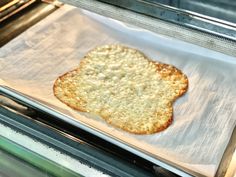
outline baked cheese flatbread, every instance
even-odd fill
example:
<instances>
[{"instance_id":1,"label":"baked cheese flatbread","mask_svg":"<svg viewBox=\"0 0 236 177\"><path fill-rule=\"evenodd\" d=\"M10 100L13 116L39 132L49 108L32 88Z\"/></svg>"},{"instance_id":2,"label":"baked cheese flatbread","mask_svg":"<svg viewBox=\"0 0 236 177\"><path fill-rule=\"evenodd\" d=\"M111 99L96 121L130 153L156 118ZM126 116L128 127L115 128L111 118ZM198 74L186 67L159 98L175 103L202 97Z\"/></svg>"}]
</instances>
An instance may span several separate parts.
<instances>
[{"instance_id":1,"label":"baked cheese flatbread","mask_svg":"<svg viewBox=\"0 0 236 177\"><path fill-rule=\"evenodd\" d=\"M155 62L146 57L143 53L135 49L119 45L105 45L94 49L87 53L80 63L79 67L74 70L68 72L61 76L55 81L54 88L54 93L57 98L67 105L74 109L85 112L89 112L98 115L108 123L114 126L135 134L152 134L166 129L172 122L173 109L172 106L173 102L187 91L188 83L187 77L179 70L173 66L166 64Z\"/></svg>"}]
</instances>

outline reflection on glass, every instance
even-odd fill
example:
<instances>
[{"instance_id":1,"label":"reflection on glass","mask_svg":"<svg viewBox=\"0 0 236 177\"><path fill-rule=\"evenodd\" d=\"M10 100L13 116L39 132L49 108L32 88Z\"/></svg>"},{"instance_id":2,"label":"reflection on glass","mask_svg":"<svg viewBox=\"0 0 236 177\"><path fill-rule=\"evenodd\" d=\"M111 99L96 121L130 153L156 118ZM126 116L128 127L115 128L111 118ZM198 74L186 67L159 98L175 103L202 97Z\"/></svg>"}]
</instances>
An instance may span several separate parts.
<instances>
[{"instance_id":1,"label":"reflection on glass","mask_svg":"<svg viewBox=\"0 0 236 177\"><path fill-rule=\"evenodd\" d=\"M174 7L199 13L205 15L213 17L231 22L236 23L236 1L234 0L145 0L151 2L155 2L167 5Z\"/></svg>"}]
</instances>

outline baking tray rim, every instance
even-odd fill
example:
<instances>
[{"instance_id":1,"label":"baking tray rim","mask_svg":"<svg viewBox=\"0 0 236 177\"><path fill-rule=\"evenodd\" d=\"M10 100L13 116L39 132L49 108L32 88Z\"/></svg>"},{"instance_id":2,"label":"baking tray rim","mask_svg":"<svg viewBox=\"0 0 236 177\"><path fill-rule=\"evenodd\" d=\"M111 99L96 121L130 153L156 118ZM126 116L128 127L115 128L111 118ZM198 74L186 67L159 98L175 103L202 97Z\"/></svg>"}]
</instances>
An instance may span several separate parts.
<instances>
[{"instance_id":1,"label":"baking tray rim","mask_svg":"<svg viewBox=\"0 0 236 177\"><path fill-rule=\"evenodd\" d=\"M66 115L66 114L59 111L54 108L39 101L30 96L13 89L8 86L0 84L0 94L18 102L29 105L46 113L53 116L59 120L67 123L81 129L94 135L106 141L115 145L132 153L149 161L158 166L160 166L178 175L183 176L203 176L203 175L195 171L186 168L169 160L165 159L160 156L156 154L151 153L148 151L144 149L140 148L125 141L104 131L100 130L94 126L85 123L77 119L74 119L73 116Z\"/></svg>"}]
</instances>

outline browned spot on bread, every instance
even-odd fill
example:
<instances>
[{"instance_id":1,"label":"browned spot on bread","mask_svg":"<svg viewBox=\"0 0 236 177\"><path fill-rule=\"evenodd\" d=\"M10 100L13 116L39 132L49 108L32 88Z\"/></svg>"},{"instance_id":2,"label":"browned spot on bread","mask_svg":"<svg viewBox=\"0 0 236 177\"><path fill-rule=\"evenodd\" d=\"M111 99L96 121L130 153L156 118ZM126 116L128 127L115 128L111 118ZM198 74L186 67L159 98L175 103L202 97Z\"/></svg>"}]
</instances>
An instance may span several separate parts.
<instances>
[{"instance_id":1,"label":"browned spot on bread","mask_svg":"<svg viewBox=\"0 0 236 177\"><path fill-rule=\"evenodd\" d=\"M161 131L165 129L172 123L173 111L172 105L176 98L177 98L186 92L188 87L188 78L178 69L171 65L155 62L146 57L144 54L134 49L119 45L107 45L98 47L88 53L81 62L78 68L61 76L56 80L53 88L55 96L61 101L74 109L85 112L90 112L99 115L108 123L131 133L140 134L149 134Z\"/></svg>"}]
</instances>

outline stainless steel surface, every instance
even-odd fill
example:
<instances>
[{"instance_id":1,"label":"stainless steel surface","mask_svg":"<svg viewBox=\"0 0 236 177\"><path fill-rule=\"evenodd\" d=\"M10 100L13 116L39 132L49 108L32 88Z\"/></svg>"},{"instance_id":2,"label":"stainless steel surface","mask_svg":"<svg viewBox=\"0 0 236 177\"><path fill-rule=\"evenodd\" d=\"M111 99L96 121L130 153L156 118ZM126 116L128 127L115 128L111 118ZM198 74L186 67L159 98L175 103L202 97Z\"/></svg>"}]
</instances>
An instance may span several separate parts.
<instances>
[{"instance_id":1,"label":"stainless steel surface","mask_svg":"<svg viewBox=\"0 0 236 177\"><path fill-rule=\"evenodd\" d=\"M232 134L231 138L225 151L223 156L219 167L216 173L215 177L220 177L225 176L230 170L231 174L233 170L236 174L236 163L232 160L236 158L236 128L234 128L234 130ZM231 165L230 167L230 163L232 163ZM229 177L231 176L226 176Z\"/></svg>"},{"instance_id":2,"label":"stainless steel surface","mask_svg":"<svg viewBox=\"0 0 236 177\"><path fill-rule=\"evenodd\" d=\"M108 3L127 9L132 10L136 12L142 13L146 15L170 22L172 22L176 24L184 26L215 35L226 38L236 41L236 24L232 22L223 20L198 13L191 11L160 3L157 1L133 0L122 0L118 1L114 0L102 0L100 1Z\"/></svg>"},{"instance_id":3,"label":"stainless steel surface","mask_svg":"<svg viewBox=\"0 0 236 177\"><path fill-rule=\"evenodd\" d=\"M144 0L147 1L155 3L159 3L185 10L201 14L212 17L230 22L236 23L236 12L235 14L236 6L236 2L233 0Z\"/></svg>"},{"instance_id":4,"label":"stainless steel surface","mask_svg":"<svg viewBox=\"0 0 236 177\"><path fill-rule=\"evenodd\" d=\"M210 161L216 168L226 145L234 122L231 115L235 113L234 108L233 99L228 99L229 95L234 96L235 92L231 84L234 80L235 64L235 58L171 38L152 33L143 29L94 14L90 12L77 9L63 12L63 8L41 23L35 26L1 49L1 78L7 82L11 87L45 101L61 108L74 121L82 122L112 137L114 141L122 139L122 141L135 146L136 150L149 151L149 154L144 157L151 161L158 163L154 158L161 159L160 151L167 150L172 154L170 158L179 155L184 154L181 159L192 156L191 152L196 150L194 158L190 158L187 165L203 163L204 166ZM85 54L89 50L97 45L107 44L108 43L119 43L140 49L146 54L152 58L163 62L172 64L183 70L189 77L190 88L186 96L175 104L175 123L166 131L162 134L157 134L154 136L134 136L118 130L113 129L99 119L94 119L88 115L84 115L73 111L61 104L53 97L52 90L53 81L60 75L78 65L79 61ZM211 149L206 155L204 149L208 149L210 144ZM194 144L200 141L201 146ZM73 28L78 25L81 28ZM204 134L207 129L210 132ZM226 122L231 120L231 124ZM180 139L176 141L178 135ZM187 147L182 145L187 143ZM187 135L184 133L186 128ZM225 130L220 133L219 130ZM178 151L179 149L179 153L172 153ZM59 34L60 40L57 39ZM201 151L200 147L204 147ZM174 165L178 166L175 162Z\"/></svg>"},{"instance_id":5,"label":"stainless steel surface","mask_svg":"<svg viewBox=\"0 0 236 177\"><path fill-rule=\"evenodd\" d=\"M20 1L21 0L3 0L1 1L0 2L0 12L1 12L14 5Z\"/></svg>"},{"instance_id":6,"label":"stainless steel surface","mask_svg":"<svg viewBox=\"0 0 236 177\"><path fill-rule=\"evenodd\" d=\"M5 10L1 12L0 13L0 22L1 22L7 19L17 13L21 11L35 2L37 0L22 0L24 1L20 1L15 4L11 6Z\"/></svg>"},{"instance_id":7,"label":"stainless steel surface","mask_svg":"<svg viewBox=\"0 0 236 177\"><path fill-rule=\"evenodd\" d=\"M44 18L51 13L57 9L57 6L51 4L45 3L39 1L35 2L29 6L26 5L28 5L34 1L29 1L25 6L25 9L16 9L18 10L12 12L12 16L4 17L5 21L0 22L0 47L4 45L8 42L27 29L32 26L36 23Z\"/></svg>"},{"instance_id":8,"label":"stainless steel surface","mask_svg":"<svg viewBox=\"0 0 236 177\"><path fill-rule=\"evenodd\" d=\"M168 36L200 46L223 53L234 56L236 56L236 43L223 37L220 37L216 35L212 35L212 33L206 33L183 26L154 17L139 13L129 10L115 6L95 0L60 0L65 3L66 3L89 10L102 15L108 17L119 20L123 22L135 25L162 35Z\"/></svg>"},{"instance_id":9,"label":"stainless steel surface","mask_svg":"<svg viewBox=\"0 0 236 177\"><path fill-rule=\"evenodd\" d=\"M84 160L91 165L92 170L94 166L103 171L106 175L125 177L151 177L155 176L153 168L153 164L133 154L128 153L127 151L111 144L103 140L92 134L90 134L63 122L58 122L57 118L50 116L46 113L42 113L39 109L35 109L19 100L15 98L10 99L8 95L4 95L0 92L0 136L5 136L4 132L8 133L10 132L2 129L7 129L7 127L11 127L11 129L18 131L29 136L34 139L37 139L38 144L47 142L48 145L62 149L68 153L73 155L79 158L79 162ZM155 168L156 172L162 172L162 177L169 177L169 175L176 177L176 175L160 167ZM87 176L95 176L90 169ZM18 139L16 133L16 137L12 139L14 141ZM96 177L100 175L96 173ZM50 172L53 169L49 169ZM84 172L80 174L86 173Z\"/></svg>"},{"instance_id":10,"label":"stainless steel surface","mask_svg":"<svg viewBox=\"0 0 236 177\"><path fill-rule=\"evenodd\" d=\"M19 103L22 103L27 104L48 114L57 117L59 120L67 122L97 136L109 142L127 150L139 156L149 160L155 164L156 164L177 174L181 176L186 176L186 177L194 175L195 176L202 176L202 175L192 171L186 169L183 171L184 167L180 169L175 163L169 162L161 158L160 159L152 158L147 151L145 154L142 150L136 148L135 146L129 145L125 142L120 139L113 137L99 130L95 127L89 126L89 125L82 122L77 121L73 120L73 118L68 116L37 101L21 93L9 88L5 86L0 86L0 95L1 95L5 96Z\"/></svg>"},{"instance_id":11,"label":"stainless steel surface","mask_svg":"<svg viewBox=\"0 0 236 177\"><path fill-rule=\"evenodd\" d=\"M3 149L7 152L12 154L19 159L23 159L23 161L35 167L39 170L45 172L43 175L44 177L48 176L69 177L78 177L82 176L87 177L93 176L100 177L110 177L110 175L102 172L98 169L93 167L86 163L86 159L82 160L79 158L75 158L77 157L81 157L81 153L85 157L90 160L89 155L81 151L80 141L77 145L77 149L76 147L72 147L70 141L65 141L65 139L57 139L51 135L49 130L46 130L49 134L45 133L45 129L39 129L40 125L35 125L31 123L30 126L24 121L23 122L19 121L9 118L9 114L3 114L2 110L1 108L0 117L0 138L1 142L0 149L4 148ZM0 172L6 172L6 177L32 177L32 174L26 170L20 165L25 165L21 163L18 167L11 166L14 164L8 164L13 168L11 173L5 169ZM76 157L70 152L76 151ZM15 171L18 171L18 174L11 176ZM7 143L7 142L11 141L12 143ZM9 149L6 147L10 145ZM29 120L30 123L33 120ZM16 146L13 143L18 144ZM9 163L6 160L5 163ZM3 166L0 166L0 170Z\"/></svg>"}]
</instances>

